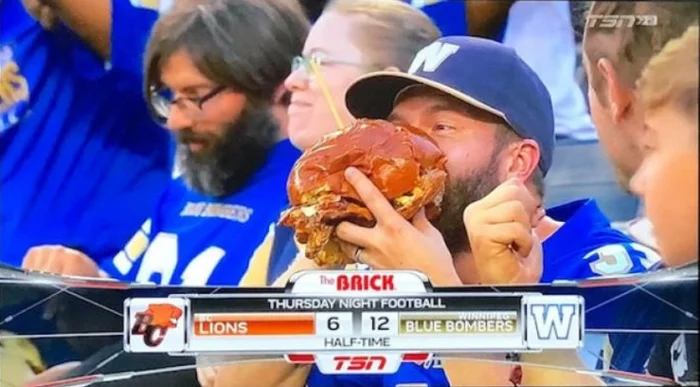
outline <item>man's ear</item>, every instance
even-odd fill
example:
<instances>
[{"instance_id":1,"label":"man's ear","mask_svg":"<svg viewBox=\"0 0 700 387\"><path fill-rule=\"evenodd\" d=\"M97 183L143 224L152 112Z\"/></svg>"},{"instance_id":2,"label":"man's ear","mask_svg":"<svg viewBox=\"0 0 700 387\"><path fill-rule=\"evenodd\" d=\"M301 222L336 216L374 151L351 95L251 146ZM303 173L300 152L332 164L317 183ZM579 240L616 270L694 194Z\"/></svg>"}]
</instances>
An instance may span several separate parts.
<instances>
[{"instance_id":1,"label":"man's ear","mask_svg":"<svg viewBox=\"0 0 700 387\"><path fill-rule=\"evenodd\" d=\"M599 72L604 79L603 88L603 92L614 122L617 124L630 112L634 98L634 90L626 86L618 73L615 69L611 61L605 58L602 58L597 61L596 66Z\"/></svg>"},{"instance_id":2,"label":"man's ear","mask_svg":"<svg viewBox=\"0 0 700 387\"><path fill-rule=\"evenodd\" d=\"M388 71L397 72L401 72L400 68L399 68L395 66L387 66L389 67L385 67L382 71Z\"/></svg>"},{"instance_id":3,"label":"man's ear","mask_svg":"<svg viewBox=\"0 0 700 387\"><path fill-rule=\"evenodd\" d=\"M507 159L505 177L506 179L515 177L524 182L528 181L538 167L539 161L541 156L540 153L539 146L535 140L529 139L524 139L511 145L510 152L505 156Z\"/></svg>"}]
</instances>

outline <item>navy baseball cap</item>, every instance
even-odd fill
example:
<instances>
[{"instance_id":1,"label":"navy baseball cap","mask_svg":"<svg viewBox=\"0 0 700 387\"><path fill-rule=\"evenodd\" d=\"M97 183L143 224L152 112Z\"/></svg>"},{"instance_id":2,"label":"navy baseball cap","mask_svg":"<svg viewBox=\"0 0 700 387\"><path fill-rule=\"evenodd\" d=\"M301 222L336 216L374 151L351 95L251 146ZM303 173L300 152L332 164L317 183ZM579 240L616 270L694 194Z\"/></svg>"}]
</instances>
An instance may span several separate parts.
<instances>
[{"instance_id":1,"label":"navy baseball cap","mask_svg":"<svg viewBox=\"0 0 700 387\"><path fill-rule=\"evenodd\" d=\"M352 84L345 96L348 109L356 118L368 118L385 119L389 116L400 93L407 88L416 85L427 85L502 118L520 137L533 139L538 143L541 155L539 166L545 176L551 165L554 147L554 120L551 99L546 87L532 69L510 48L491 40L462 36L449 36L437 40L421 50L406 73L395 71L379 71L362 76Z\"/></svg>"}]
</instances>

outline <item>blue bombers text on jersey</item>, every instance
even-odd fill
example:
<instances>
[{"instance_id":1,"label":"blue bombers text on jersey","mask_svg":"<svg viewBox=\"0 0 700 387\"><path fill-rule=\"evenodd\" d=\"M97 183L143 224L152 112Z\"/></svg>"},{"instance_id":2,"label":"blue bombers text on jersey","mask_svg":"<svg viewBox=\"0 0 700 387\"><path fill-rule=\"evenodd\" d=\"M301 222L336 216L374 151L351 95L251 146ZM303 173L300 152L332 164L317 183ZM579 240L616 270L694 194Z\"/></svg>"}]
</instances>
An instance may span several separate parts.
<instances>
[{"instance_id":1,"label":"blue bombers text on jersey","mask_svg":"<svg viewBox=\"0 0 700 387\"><path fill-rule=\"evenodd\" d=\"M249 267L249 262L254 251L287 206L286 182L290 171L300 153L287 139L274 146L266 163L251 179L248 185L236 193L224 198L216 199L199 194L188 188L181 178L174 179L168 187L153 216L147 220L126 245L123 250L112 259L105 261L101 268L110 276L119 280L133 282L152 282L163 285L199 286L204 285L236 285L248 270L261 270L266 272L266 268Z\"/></svg>"}]
</instances>

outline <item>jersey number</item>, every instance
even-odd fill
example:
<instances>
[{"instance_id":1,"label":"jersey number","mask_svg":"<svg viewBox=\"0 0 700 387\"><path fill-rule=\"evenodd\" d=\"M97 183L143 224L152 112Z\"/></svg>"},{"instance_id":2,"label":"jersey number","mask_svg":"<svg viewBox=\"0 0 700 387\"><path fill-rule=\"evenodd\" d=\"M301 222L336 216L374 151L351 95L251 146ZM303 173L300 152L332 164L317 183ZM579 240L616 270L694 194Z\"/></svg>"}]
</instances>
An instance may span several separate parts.
<instances>
[{"instance_id":1,"label":"jersey number","mask_svg":"<svg viewBox=\"0 0 700 387\"><path fill-rule=\"evenodd\" d=\"M656 252L642 245L635 243L631 243L626 245L618 244L607 245L599 248L587 254L583 259L598 258L590 264L591 271L601 276L612 275L620 275L628 273L634 267L634 263L629 251L636 252L635 256L638 257L639 261L645 269L648 269L661 260Z\"/></svg>"},{"instance_id":2,"label":"jersey number","mask_svg":"<svg viewBox=\"0 0 700 387\"><path fill-rule=\"evenodd\" d=\"M153 274L157 273L161 275L161 285L171 284L172 277L178 263L178 235L169 233L159 233L153 240L148 247L143 257L136 279L137 282L148 282ZM224 250L215 246L211 246L204 250L191 260L181 275L181 284L185 286L201 286L206 285L213 271L225 254Z\"/></svg>"}]
</instances>

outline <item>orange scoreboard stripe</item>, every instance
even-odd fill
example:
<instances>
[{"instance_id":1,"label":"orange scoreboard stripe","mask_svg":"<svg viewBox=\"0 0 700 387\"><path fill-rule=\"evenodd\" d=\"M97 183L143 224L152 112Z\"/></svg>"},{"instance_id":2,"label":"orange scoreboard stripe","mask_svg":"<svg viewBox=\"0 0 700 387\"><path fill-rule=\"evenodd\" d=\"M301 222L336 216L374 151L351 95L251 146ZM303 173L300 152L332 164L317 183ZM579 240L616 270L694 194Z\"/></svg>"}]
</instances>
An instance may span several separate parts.
<instances>
[{"instance_id":1,"label":"orange scoreboard stripe","mask_svg":"<svg viewBox=\"0 0 700 387\"><path fill-rule=\"evenodd\" d=\"M246 336L269 335L311 335L315 334L315 322L313 313L258 314L252 313L242 313L238 314L215 314L195 315L194 328L194 334L198 336Z\"/></svg>"}]
</instances>

